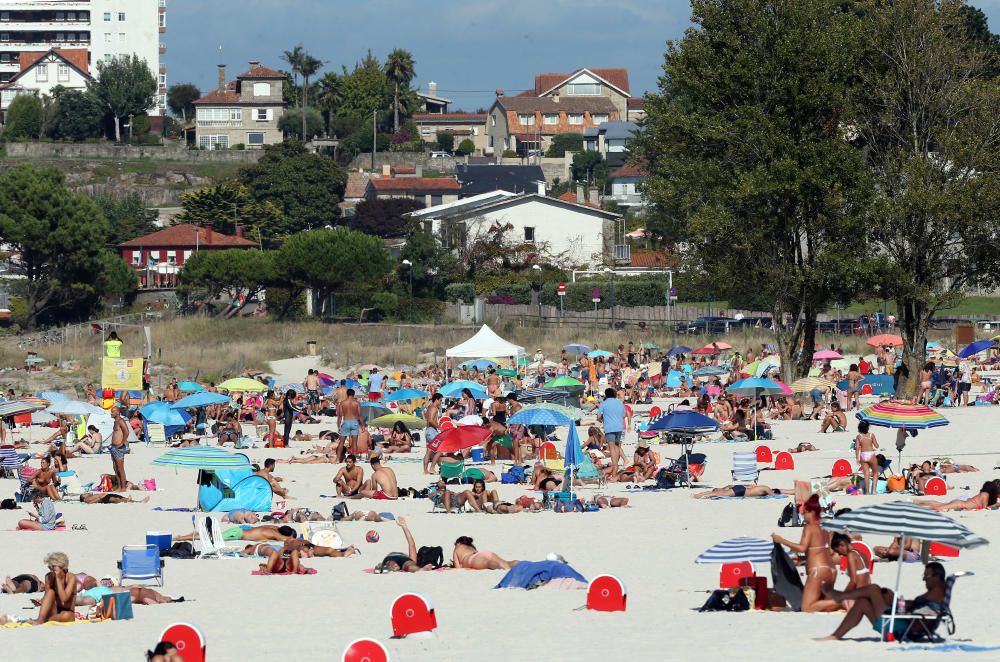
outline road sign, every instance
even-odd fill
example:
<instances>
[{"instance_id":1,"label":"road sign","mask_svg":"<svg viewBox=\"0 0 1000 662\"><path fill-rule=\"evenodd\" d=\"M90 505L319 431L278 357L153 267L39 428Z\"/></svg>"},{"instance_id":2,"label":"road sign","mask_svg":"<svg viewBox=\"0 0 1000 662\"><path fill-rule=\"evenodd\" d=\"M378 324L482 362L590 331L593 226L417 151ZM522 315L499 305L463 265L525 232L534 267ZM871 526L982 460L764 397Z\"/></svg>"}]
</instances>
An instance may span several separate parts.
<instances>
[{"instance_id":1,"label":"road sign","mask_svg":"<svg viewBox=\"0 0 1000 662\"><path fill-rule=\"evenodd\" d=\"M566 283L559 283L557 287L557 294L560 296L565 296L566 294Z\"/></svg>"},{"instance_id":2,"label":"road sign","mask_svg":"<svg viewBox=\"0 0 1000 662\"><path fill-rule=\"evenodd\" d=\"M595 288L592 293L592 302L596 304L600 302L601 301L601 297L600 290L596 288Z\"/></svg>"},{"instance_id":3,"label":"road sign","mask_svg":"<svg viewBox=\"0 0 1000 662\"><path fill-rule=\"evenodd\" d=\"M677 287L671 287L669 291L669 296L672 301L676 301L678 299L679 291Z\"/></svg>"}]
</instances>

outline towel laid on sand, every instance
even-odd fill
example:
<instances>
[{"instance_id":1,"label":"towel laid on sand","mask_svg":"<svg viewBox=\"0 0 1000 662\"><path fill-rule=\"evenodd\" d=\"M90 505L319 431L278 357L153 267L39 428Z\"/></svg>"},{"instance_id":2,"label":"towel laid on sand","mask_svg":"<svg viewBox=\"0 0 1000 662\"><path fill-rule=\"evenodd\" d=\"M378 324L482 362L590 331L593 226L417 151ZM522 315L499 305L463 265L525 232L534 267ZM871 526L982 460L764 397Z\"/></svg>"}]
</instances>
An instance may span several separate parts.
<instances>
[{"instance_id":1,"label":"towel laid on sand","mask_svg":"<svg viewBox=\"0 0 1000 662\"><path fill-rule=\"evenodd\" d=\"M569 578L586 584L587 580L568 564L557 561L544 560L535 562L527 561L521 561L507 572L495 588L499 589L508 588L516 588L531 589L536 588L556 579Z\"/></svg>"},{"instance_id":2,"label":"towel laid on sand","mask_svg":"<svg viewBox=\"0 0 1000 662\"><path fill-rule=\"evenodd\" d=\"M283 576L292 575L297 573L288 572L274 573L264 573L259 570L255 570L250 574L257 576ZM312 575L317 574L317 570L314 568L309 568L303 573L299 573L297 574Z\"/></svg>"},{"instance_id":3,"label":"towel laid on sand","mask_svg":"<svg viewBox=\"0 0 1000 662\"><path fill-rule=\"evenodd\" d=\"M737 500L741 501L746 500L771 499L784 499L788 498L788 495L776 494L769 494L756 497L745 497L723 496L717 496L707 497L711 500Z\"/></svg>"}]
</instances>

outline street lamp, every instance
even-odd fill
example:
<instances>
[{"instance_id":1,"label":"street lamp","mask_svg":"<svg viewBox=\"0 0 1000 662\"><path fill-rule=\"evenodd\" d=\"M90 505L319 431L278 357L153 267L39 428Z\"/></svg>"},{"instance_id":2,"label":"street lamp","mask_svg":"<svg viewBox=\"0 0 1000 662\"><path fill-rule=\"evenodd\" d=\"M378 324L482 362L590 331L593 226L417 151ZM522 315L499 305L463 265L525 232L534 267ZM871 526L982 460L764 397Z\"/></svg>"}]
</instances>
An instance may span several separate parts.
<instances>
[{"instance_id":1,"label":"street lamp","mask_svg":"<svg viewBox=\"0 0 1000 662\"><path fill-rule=\"evenodd\" d=\"M611 328L614 329L616 321L615 316L615 271L606 266L603 271L606 274L610 276L610 298L611 320Z\"/></svg>"},{"instance_id":2,"label":"street lamp","mask_svg":"<svg viewBox=\"0 0 1000 662\"><path fill-rule=\"evenodd\" d=\"M542 278L542 268L537 263L531 268L535 271L538 282L537 298L538 304L538 326L541 327L542 321L542 289L543 285Z\"/></svg>"},{"instance_id":3,"label":"street lamp","mask_svg":"<svg viewBox=\"0 0 1000 662\"><path fill-rule=\"evenodd\" d=\"M407 268L409 273L409 305L410 321L413 322L413 265L409 260L405 259L400 263Z\"/></svg>"}]
</instances>

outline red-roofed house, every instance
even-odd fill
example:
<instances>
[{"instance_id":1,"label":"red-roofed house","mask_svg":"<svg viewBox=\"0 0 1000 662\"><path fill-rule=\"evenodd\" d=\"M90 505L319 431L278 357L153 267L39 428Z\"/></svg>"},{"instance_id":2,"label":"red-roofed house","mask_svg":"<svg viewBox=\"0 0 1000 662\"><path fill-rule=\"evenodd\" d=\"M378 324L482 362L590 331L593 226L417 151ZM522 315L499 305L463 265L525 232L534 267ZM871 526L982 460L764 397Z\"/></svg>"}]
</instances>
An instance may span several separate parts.
<instances>
[{"instance_id":1,"label":"red-roofed house","mask_svg":"<svg viewBox=\"0 0 1000 662\"><path fill-rule=\"evenodd\" d=\"M242 229L238 227L235 236L222 234L211 229L189 224L178 224L119 244L118 248L122 258L136 270L142 289L172 289L176 287L177 274L187 258L195 252L231 249L250 249L259 247L257 243L243 237Z\"/></svg>"},{"instance_id":2,"label":"red-roofed house","mask_svg":"<svg viewBox=\"0 0 1000 662\"><path fill-rule=\"evenodd\" d=\"M226 82L226 65L219 65L218 87L193 103L196 109L196 144L202 149L227 149L236 145L243 145L248 149L259 149L266 145L283 141L283 133L277 127L285 108L282 91L282 86L285 74L261 65L256 61L251 61L249 69L231 82Z\"/></svg>"},{"instance_id":3,"label":"red-roofed house","mask_svg":"<svg viewBox=\"0 0 1000 662\"><path fill-rule=\"evenodd\" d=\"M608 179L611 185L611 194L610 198L622 207L639 207L645 205L645 200L643 189L647 174L641 166L632 164L626 164L612 171L609 175Z\"/></svg>"},{"instance_id":4,"label":"red-roofed house","mask_svg":"<svg viewBox=\"0 0 1000 662\"><path fill-rule=\"evenodd\" d=\"M383 176L370 178L366 190L366 199L372 200L376 199L407 198L416 200L429 207L457 201L461 190L461 185L455 178L443 177L432 178L419 176L387 177Z\"/></svg>"},{"instance_id":5,"label":"red-roofed house","mask_svg":"<svg viewBox=\"0 0 1000 662\"><path fill-rule=\"evenodd\" d=\"M30 94L41 97L51 96L54 88L58 86L68 89L85 90L88 81L93 80L89 70L87 49L64 49L54 48L44 52L21 52L19 58L20 70L6 83L0 86L0 115L5 116L7 108L15 97L22 94Z\"/></svg>"}]
</instances>

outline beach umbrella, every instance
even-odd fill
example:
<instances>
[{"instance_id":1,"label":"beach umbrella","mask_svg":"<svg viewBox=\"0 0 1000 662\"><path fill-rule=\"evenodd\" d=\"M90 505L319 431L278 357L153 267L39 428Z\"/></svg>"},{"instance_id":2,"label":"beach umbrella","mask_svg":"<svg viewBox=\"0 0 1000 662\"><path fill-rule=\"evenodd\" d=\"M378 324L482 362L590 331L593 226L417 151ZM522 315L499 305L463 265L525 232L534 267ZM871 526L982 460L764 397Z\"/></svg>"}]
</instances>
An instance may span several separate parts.
<instances>
[{"instance_id":1,"label":"beach umbrella","mask_svg":"<svg viewBox=\"0 0 1000 662\"><path fill-rule=\"evenodd\" d=\"M172 404L171 408L176 409L199 408L219 404L225 404L231 402L231 397L224 395L205 391L201 391L187 396Z\"/></svg>"},{"instance_id":2,"label":"beach umbrella","mask_svg":"<svg viewBox=\"0 0 1000 662\"><path fill-rule=\"evenodd\" d=\"M979 340L970 344L961 350L958 355L961 358L967 358L976 354L994 347L997 345L996 341L990 340Z\"/></svg>"},{"instance_id":3,"label":"beach umbrella","mask_svg":"<svg viewBox=\"0 0 1000 662\"><path fill-rule=\"evenodd\" d=\"M388 407L377 403L364 402L360 404L360 408L362 416L365 420L371 420L382 416L394 414Z\"/></svg>"},{"instance_id":4,"label":"beach umbrella","mask_svg":"<svg viewBox=\"0 0 1000 662\"><path fill-rule=\"evenodd\" d=\"M682 346L674 346L667 352L668 356L673 356L685 354L688 354L692 352L692 348L686 346L680 345Z\"/></svg>"},{"instance_id":5,"label":"beach umbrella","mask_svg":"<svg viewBox=\"0 0 1000 662\"><path fill-rule=\"evenodd\" d=\"M532 389L524 389L515 392L516 399L522 404L526 403L557 402L563 401L567 396L567 391L558 389L534 388Z\"/></svg>"},{"instance_id":6,"label":"beach umbrella","mask_svg":"<svg viewBox=\"0 0 1000 662\"><path fill-rule=\"evenodd\" d=\"M505 368L501 368L496 371L496 374L501 376L508 377L516 377L517 375L516 370Z\"/></svg>"},{"instance_id":7,"label":"beach umbrella","mask_svg":"<svg viewBox=\"0 0 1000 662\"><path fill-rule=\"evenodd\" d=\"M583 344L577 343L572 343L564 346L562 349L567 352L577 355L584 355L589 353L592 349L588 346Z\"/></svg>"},{"instance_id":8,"label":"beach umbrella","mask_svg":"<svg viewBox=\"0 0 1000 662\"><path fill-rule=\"evenodd\" d=\"M574 469L584 462L583 453L575 423L570 423L563 458L564 467L569 478L570 493L572 499L574 476Z\"/></svg>"},{"instance_id":9,"label":"beach umbrella","mask_svg":"<svg viewBox=\"0 0 1000 662\"><path fill-rule=\"evenodd\" d=\"M718 366L704 366L694 371L694 376L699 377L707 377L727 375L729 374L729 370Z\"/></svg>"},{"instance_id":10,"label":"beach umbrella","mask_svg":"<svg viewBox=\"0 0 1000 662\"><path fill-rule=\"evenodd\" d=\"M235 392L260 392L268 390L268 386L254 379L239 377L226 380L218 385L218 389Z\"/></svg>"},{"instance_id":11,"label":"beach umbrella","mask_svg":"<svg viewBox=\"0 0 1000 662\"><path fill-rule=\"evenodd\" d=\"M761 377L776 368L780 367L781 359L775 355L760 359L752 363L745 368L746 372L756 377Z\"/></svg>"},{"instance_id":12,"label":"beach umbrella","mask_svg":"<svg viewBox=\"0 0 1000 662\"><path fill-rule=\"evenodd\" d=\"M671 369L665 379L665 386L669 388L678 388L685 382L691 385L691 379L681 372Z\"/></svg>"},{"instance_id":13,"label":"beach umbrella","mask_svg":"<svg viewBox=\"0 0 1000 662\"><path fill-rule=\"evenodd\" d=\"M432 452L443 453L452 453L461 451L481 444L491 437L492 433L491 428L479 426L458 426L441 432L431 440L427 442L427 449Z\"/></svg>"},{"instance_id":14,"label":"beach umbrella","mask_svg":"<svg viewBox=\"0 0 1000 662\"><path fill-rule=\"evenodd\" d=\"M45 391L38 394L38 397L46 400L48 404L52 404L69 400L69 397L62 393L53 391Z\"/></svg>"},{"instance_id":15,"label":"beach umbrella","mask_svg":"<svg viewBox=\"0 0 1000 662\"><path fill-rule=\"evenodd\" d=\"M16 449L12 446L6 445L4 446L0 446L0 467L8 469L13 469L22 467L25 461L17 454Z\"/></svg>"},{"instance_id":16,"label":"beach umbrella","mask_svg":"<svg viewBox=\"0 0 1000 662\"><path fill-rule=\"evenodd\" d=\"M468 380L460 380L446 384L438 390L445 397L461 397L463 389L469 389L475 399L481 399L486 397L484 385Z\"/></svg>"},{"instance_id":17,"label":"beach umbrella","mask_svg":"<svg viewBox=\"0 0 1000 662\"><path fill-rule=\"evenodd\" d=\"M748 537L737 537L720 542L707 549L696 558L695 563L702 564L740 563L748 561L752 563L770 563L774 543L770 540Z\"/></svg>"},{"instance_id":18,"label":"beach umbrella","mask_svg":"<svg viewBox=\"0 0 1000 662\"><path fill-rule=\"evenodd\" d=\"M54 403L45 410L54 415L79 416L85 416L96 412L103 411L100 407L76 400L67 400Z\"/></svg>"},{"instance_id":19,"label":"beach umbrella","mask_svg":"<svg viewBox=\"0 0 1000 662\"><path fill-rule=\"evenodd\" d=\"M159 466L172 466L176 468L184 468L211 471L242 469L252 469L249 459L243 454L231 453L219 447L203 446L192 446L173 449L153 460L152 464Z\"/></svg>"},{"instance_id":20,"label":"beach umbrella","mask_svg":"<svg viewBox=\"0 0 1000 662\"><path fill-rule=\"evenodd\" d=\"M773 380L782 390L782 394L787 396L789 395L793 395L793 392L791 388L783 382L779 380Z\"/></svg>"},{"instance_id":21,"label":"beach umbrella","mask_svg":"<svg viewBox=\"0 0 1000 662\"><path fill-rule=\"evenodd\" d=\"M86 426L93 426L97 428L103 440L105 445L109 445L114 429L114 419L106 412L102 411L98 413L93 413L88 416L85 422Z\"/></svg>"},{"instance_id":22,"label":"beach umbrella","mask_svg":"<svg viewBox=\"0 0 1000 662\"><path fill-rule=\"evenodd\" d=\"M37 400L33 401L16 400L12 401L0 402L0 417L16 416L23 414L42 410L46 408L46 402Z\"/></svg>"},{"instance_id":23,"label":"beach umbrella","mask_svg":"<svg viewBox=\"0 0 1000 662\"><path fill-rule=\"evenodd\" d=\"M812 354L813 360L831 360L844 358L840 353L833 350L820 350Z\"/></svg>"},{"instance_id":24,"label":"beach umbrella","mask_svg":"<svg viewBox=\"0 0 1000 662\"><path fill-rule=\"evenodd\" d=\"M727 392L758 397L765 395L782 395L784 391L781 386L769 379L752 377L740 380L732 384L727 387Z\"/></svg>"},{"instance_id":25,"label":"beach umbrella","mask_svg":"<svg viewBox=\"0 0 1000 662\"><path fill-rule=\"evenodd\" d=\"M35 365L46 361L47 360L37 355L33 355L26 358L25 361L26 364Z\"/></svg>"},{"instance_id":26,"label":"beach umbrella","mask_svg":"<svg viewBox=\"0 0 1000 662\"><path fill-rule=\"evenodd\" d=\"M874 347L893 346L903 346L903 340L900 335L892 334L882 334L871 337L867 340L867 344Z\"/></svg>"},{"instance_id":27,"label":"beach umbrella","mask_svg":"<svg viewBox=\"0 0 1000 662\"><path fill-rule=\"evenodd\" d=\"M718 353L718 351L710 346L701 347L690 352L693 355L713 355Z\"/></svg>"},{"instance_id":28,"label":"beach umbrella","mask_svg":"<svg viewBox=\"0 0 1000 662\"><path fill-rule=\"evenodd\" d=\"M397 422L401 422L409 428L419 427L423 428L426 424L422 418L408 414L396 413L392 414L385 414L368 421L368 425L379 427L393 427Z\"/></svg>"},{"instance_id":29,"label":"beach umbrella","mask_svg":"<svg viewBox=\"0 0 1000 662\"><path fill-rule=\"evenodd\" d=\"M833 519L822 520L821 525L824 529L840 533L881 534L900 537L900 549L905 549L906 538L930 542L939 542L954 547L968 549L989 544L987 540L977 535L960 523L948 516L905 501L893 501L860 507ZM904 555L900 553L897 565L897 575L894 594L898 596ZM888 632L893 632L897 601L893 600Z\"/></svg>"},{"instance_id":30,"label":"beach umbrella","mask_svg":"<svg viewBox=\"0 0 1000 662\"><path fill-rule=\"evenodd\" d=\"M192 417L181 409L173 409L170 403L159 401L150 403L140 408L139 412L143 419L149 422L162 424L166 427L183 427Z\"/></svg>"},{"instance_id":31,"label":"beach umbrella","mask_svg":"<svg viewBox=\"0 0 1000 662\"><path fill-rule=\"evenodd\" d=\"M713 345L720 350L731 350L733 346L725 342L719 341L720 342L710 343L705 347L709 347Z\"/></svg>"},{"instance_id":32,"label":"beach umbrella","mask_svg":"<svg viewBox=\"0 0 1000 662\"><path fill-rule=\"evenodd\" d=\"M197 382L193 381L185 380L177 383L178 389L182 392L201 392L206 391L206 388L201 384Z\"/></svg>"},{"instance_id":33,"label":"beach umbrella","mask_svg":"<svg viewBox=\"0 0 1000 662\"><path fill-rule=\"evenodd\" d=\"M417 399L425 398L429 396L429 392L411 388L402 388L388 395L383 399L387 402L407 401Z\"/></svg>"},{"instance_id":34,"label":"beach umbrella","mask_svg":"<svg viewBox=\"0 0 1000 662\"><path fill-rule=\"evenodd\" d=\"M454 422L459 426L483 426L483 420L482 416L472 414L463 417Z\"/></svg>"},{"instance_id":35,"label":"beach umbrella","mask_svg":"<svg viewBox=\"0 0 1000 662\"><path fill-rule=\"evenodd\" d=\"M611 357L612 353L605 350L596 349L598 350L593 350L587 353L588 358L604 358Z\"/></svg>"},{"instance_id":36,"label":"beach umbrella","mask_svg":"<svg viewBox=\"0 0 1000 662\"><path fill-rule=\"evenodd\" d=\"M482 371L495 366L498 365L498 362L490 359L481 358L464 362L459 367L461 368L470 369L474 368Z\"/></svg>"},{"instance_id":37,"label":"beach umbrella","mask_svg":"<svg viewBox=\"0 0 1000 662\"><path fill-rule=\"evenodd\" d=\"M542 403L534 404L523 407L521 411L540 409L553 411L563 415L574 421L579 421L583 416L583 411L577 408L565 406L553 403L544 402Z\"/></svg>"},{"instance_id":38,"label":"beach umbrella","mask_svg":"<svg viewBox=\"0 0 1000 662\"><path fill-rule=\"evenodd\" d=\"M794 393L806 393L810 392L814 389L832 388L834 384L826 380L816 377L806 377L797 380L790 385L791 389Z\"/></svg>"},{"instance_id":39,"label":"beach umbrella","mask_svg":"<svg viewBox=\"0 0 1000 662\"><path fill-rule=\"evenodd\" d=\"M895 400L890 400L872 405L856 413L857 419L866 421L873 425L890 428L923 429L949 425L949 420L926 405L912 403Z\"/></svg>"},{"instance_id":40,"label":"beach umbrella","mask_svg":"<svg viewBox=\"0 0 1000 662\"><path fill-rule=\"evenodd\" d=\"M717 421L694 410L681 410L671 412L656 419L650 423L647 429L651 431L661 430L683 432L694 434L704 434L718 430L720 426Z\"/></svg>"},{"instance_id":41,"label":"beach umbrella","mask_svg":"<svg viewBox=\"0 0 1000 662\"><path fill-rule=\"evenodd\" d=\"M582 382L572 377L567 376L563 376L555 379L551 380L543 385L543 388L559 389L571 392L582 392L585 386Z\"/></svg>"},{"instance_id":42,"label":"beach umbrella","mask_svg":"<svg viewBox=\"0 0 1000 662\"><path fill-rule=\"evenodd\" d=\"M656 343L644 343L644 345L646 349L655 350L660 350L662 346Z\"/></svg>"},{"instance_id":43,"label":"beach umbrella","mask_svg":"<svg viewBox=\"0 0 1000 662\"><path fill-rule=\"evenodd\" d=\"M569 416L560 412L551 409L533 408L526 407L516 413L507 420L508 425L545 425L550 426L573 425L576 423Z\"/></svg>"}]
</instances>

